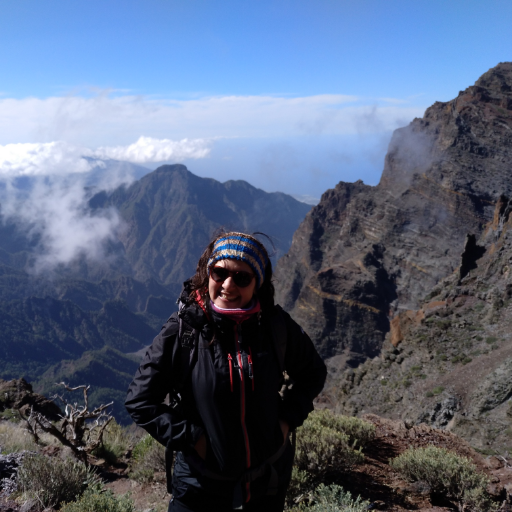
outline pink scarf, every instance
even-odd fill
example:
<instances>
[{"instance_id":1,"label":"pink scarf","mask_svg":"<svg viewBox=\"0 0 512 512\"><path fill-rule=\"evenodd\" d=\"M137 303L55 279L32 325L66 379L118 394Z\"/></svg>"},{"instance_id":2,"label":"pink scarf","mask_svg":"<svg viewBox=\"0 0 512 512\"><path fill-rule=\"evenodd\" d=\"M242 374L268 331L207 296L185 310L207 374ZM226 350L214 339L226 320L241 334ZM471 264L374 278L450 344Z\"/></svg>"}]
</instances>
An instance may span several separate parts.
<instances>
[{"instance_id":1,"label":"pink scarf","mask_svg":"<svg viewBox=\"0 0 512 512\"><path fill-rule=\"evenodd\" d=\"M225 309L217 306L211 301L211 306L214 311L218 313L226 316L232 319L238 324L246 320L252 316L260 311L260 304L258 300L254 299L249 305L249 307L244 309Z\"/></svg>"}]
</instances>

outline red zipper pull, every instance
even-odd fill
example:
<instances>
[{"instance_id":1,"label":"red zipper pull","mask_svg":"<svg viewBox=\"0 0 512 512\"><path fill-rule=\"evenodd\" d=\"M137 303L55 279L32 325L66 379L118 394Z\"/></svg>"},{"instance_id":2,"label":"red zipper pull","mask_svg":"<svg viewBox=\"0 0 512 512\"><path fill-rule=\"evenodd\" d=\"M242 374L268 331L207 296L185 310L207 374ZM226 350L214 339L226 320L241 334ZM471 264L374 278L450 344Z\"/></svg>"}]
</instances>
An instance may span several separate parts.
<instances>
[{"instance_id":1,"label":"red zipper pull","mask_svg":"<svg viewBox=\"0 0 512 512\"><path fill-rule=\"evenodd\" d=\"M253 369L252 352L250 346L249 348L248 362L249 366L249 377L252 381L252 390L254 391L255 380L254 377Z\"/></svg>"},{"instance_id":2,"label":"red zipper pull","mask_svg":"<svg viewBox=\"0 0 512 512\"><path fill-rule=\"evenodd\" d=\"M231 354L228 353L229 370L230 374L230 382L231 392L233 392L233 365L232 358Z\"/></svg>"}]
</instances>

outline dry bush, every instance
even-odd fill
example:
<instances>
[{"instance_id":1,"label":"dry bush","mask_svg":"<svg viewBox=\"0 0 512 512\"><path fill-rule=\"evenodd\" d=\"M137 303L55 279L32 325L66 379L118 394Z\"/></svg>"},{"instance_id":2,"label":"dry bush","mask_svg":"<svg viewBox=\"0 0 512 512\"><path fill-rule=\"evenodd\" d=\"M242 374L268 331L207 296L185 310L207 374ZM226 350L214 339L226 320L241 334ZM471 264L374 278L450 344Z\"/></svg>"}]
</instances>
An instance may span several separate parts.
<instances>
[{"instance_id":1,"label":"dry bush","mask_svg":"<svg viewBox=\"0 0 512 512\"><path fill-rule=\"evenodd\" d=\"M133 500L127 495L116 496L112 491L100 489L87 489L77 501L64 504L59 512L135 512Z\"/></svg>"},{"instance_id":2,"label":"dry bush","mask_svg":"<svg viewBox=\"0 0 512 512\"><path fill-rule=\"evenodd\" d=\"M374 439L376 430L375 425L369 422L356 417L337 415L328 410L321 411L320 421L325 425L343 432L349 437L349 444L353 447L359 447L364 448L368 443Z\"/></svg>"},{"instance_id":3,"label":"dry bush","mask_svg":"<svg viewBox=\"0 0 512 512\"><path fill-rule=\"evenodd\" d=\"M442 494L457 501L464 510L486 511L495 508L488 495L486 489L489 483L489 479L485 474L481 473L470 459L444 449L433 446L418 448L411 448L394 459L390 460L390 466L408 480L426 482L432 493Z\"/></svg>"},{"instance_id":4,"label":"dry bush","mask_svg":"<svg viewBox=\"0 0 512 512\"><path fill-rule=\"evenodd\" d=\"M360 496L353 500L351 493L345 490L341 487L335 484L327 486L320 484L312 494L308 504L304 503L290 509L290 512L367 512L370 506L370 502L362 500Z\"/></svg>"},{"instance_id":5,"label":"dry bush","mask_svg":"<svg viewBox=\"0 0 512 512\"><path fill-rule=\"evenodd\" d=\"M148 434L147 434L136 444L132 452L132 456L133 462L130 477L142 483L153 481L154 472L163 472L166 470L165 459L165 448L155 440Z\"/></svg>"},{"instance_id":6,"label":"dry bush","mask_svg":"<svg viewBox=\"0 0 512 512\"><path fill-rule=\"evenodd\" d=\"M296 431L296 446L295 465L293 469L291 481L287 496L287 502L290 504L303 497L311 494L317 485L325 480L326 474L331 476L348 471L355 465L364 462L362 447L370 441L375 436L375 428L373 424L357 418L352 418L335 414L328 410L312 411L301 427Z\"/></svg>"},{"instance_id":7,"label":"dry bush","mask_svg":"<svg viewBox=\"0 0 512 512\"><path fill-rule=\"evenodd\" d=\"M2 422L0 425L0 445L3 453L6 454L18 452L26 450L29 451L35 451L39 448L27 431L17 423L7 422Z\"/></svg>"},{"instance_id":8,"label":"dry bush","mask_svg":"<svg viewBox=\"0 0 512 512\"><path fill-rule=\"evenodd\" d=\"M58 506L60 503L76 499L90 485L98 485L100 481L96 474L82 463L70 458L63 460L56 458L52 458L37 454L33 454L24 458L22 463L18 470L18 490L22 492L25 499L36 499L42 509Z\"/></svg>"},{"instance_id":9,"label":"dry bush","mask_svg":"<svg viewBox=\"0 0 512 512\"><path fill-rule=\"evenodd\" d=\"M53 436L44 433L40 435L40 445L36 444L32 435L27 430L26 426L22 423L4 422L0 422L0 446L3 454L20 452L25 450L30 451L40 451L41 446L56 445L61 445Z\"/></svg>"},{"instance_id":10,"label":"dry bush","mask_svg":"<svg viewBox=\"0 0 512 512\"><path fill-rule=\"evenodd\" d=\"M347 423L341 417L327 410L312 412L297 431L296 438L296 452L295 463L299 469L318 475L328 470L339 471L349 470L354 465L360 463L365 459L360 448L355 450L352 446L357 445L356 439L345 433L343 426ZM357 430L353 427L352 431Z\"/></svg>"},{"instance_id":11,"label":"dry bush","mask_svg":"<svg viewBox=\"0 0 512 512\"><path fill-rule=\"evenodd\" d=\"M119 459L125 455L136 440L137 436L135 432L118 424L114 418L107 426L102 435L102 443L92 454L98 457L101 457L111 463L115 463Z\"/></svg>"}]
</instances>

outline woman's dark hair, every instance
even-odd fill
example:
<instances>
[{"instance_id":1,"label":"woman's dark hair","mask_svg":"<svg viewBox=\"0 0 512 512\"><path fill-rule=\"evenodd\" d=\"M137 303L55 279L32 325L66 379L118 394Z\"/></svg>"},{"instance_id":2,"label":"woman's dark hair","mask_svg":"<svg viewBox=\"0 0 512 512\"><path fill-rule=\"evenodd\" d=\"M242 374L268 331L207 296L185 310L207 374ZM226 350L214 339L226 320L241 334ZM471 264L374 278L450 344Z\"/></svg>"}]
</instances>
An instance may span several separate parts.
<instances>
[{"instance_id":1,"label":"woman's dark hair","mask_svg":"<svg viewBox=\"0 0 512 512\"><path fill-rule=\"evenodd\" d=\"M199 259L197 266L195 275L191 278L191 289L190 298L195 300L196 296L196 291L198 291L204 304L209 308L210 306L208 287L209 283L208 266L208 262L213 251L216 241L230 233L223 231L214 236ZM274 306L274 295L275 291L272 282L272 265L269 257L268 262L265 268L265 275L261 287L257 290L256 295L260 303L261 309L264 311ZM258 241L261 248L268 257L268 252L262 243ZM258 234L269 237L261 233L256 233ZM255 236L251 235L252 239Z\"/></svg>"}]
</instances>

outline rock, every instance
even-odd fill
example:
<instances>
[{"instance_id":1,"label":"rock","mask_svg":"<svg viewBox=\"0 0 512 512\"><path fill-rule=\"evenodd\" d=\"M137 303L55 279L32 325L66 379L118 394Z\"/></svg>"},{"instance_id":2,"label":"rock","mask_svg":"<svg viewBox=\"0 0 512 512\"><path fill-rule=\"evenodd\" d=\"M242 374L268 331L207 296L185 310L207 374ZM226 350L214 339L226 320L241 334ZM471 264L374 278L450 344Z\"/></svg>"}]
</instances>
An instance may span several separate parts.
<instances>
[{"instance_id":1,"label":"rock","mask_svg":"<svg viewBox=\"0 0 512 512\"><path fill-rule=\"evenodd\" d=\"M472 405L469 413L476 417L482 413L495 408L504 402L512 396L512 357L505 361L482 381L472 396Z\"/></svg>"},{"instance_id":2,"label":"rock","mask_svg":"<svg viewBox=\"0 0 512 512\"><path fill-rule=\"evenodd\" d=\"M454 416L456 411L459 409L459 402L456 397L450 396L440 402L436 403L432 409L427 412L425 412L418 417L417 423L426 423L437 428L442 428L446 426Z\"/></svg>"},{"instance_id":3,"label":"rock","mask_svg":"<svg viewBox=\"0 0 512 512\"><path fill-rule=\"evenodd\" d=\"M22 378L8 381L0 379L0 411L7 409L11 409L20 410L26 417L30 412L30 408L33 407L34 411L41 413L52 421L56 421L60 419L62 412L60 408L55 403L43 396L33 392L32 386Z\"/></svg>"},{"instance_id":4,"label":"rock","mask_svg":"<svg viewBox=\"0 0 512 512\"><path fill-rule=\"evenodd\" d=\"M28 454L32 454L34 452L24 451L3 455L0 454L0 496L8 496L17 490L17 485L16 483L18 467L22 464L23 460Z\"/></svg>"}]
</instances>

